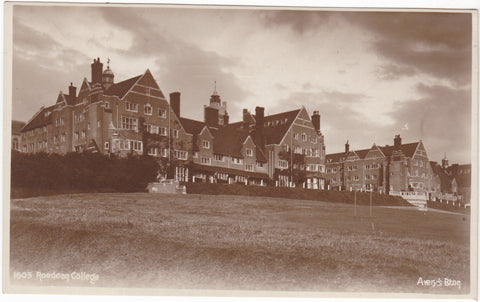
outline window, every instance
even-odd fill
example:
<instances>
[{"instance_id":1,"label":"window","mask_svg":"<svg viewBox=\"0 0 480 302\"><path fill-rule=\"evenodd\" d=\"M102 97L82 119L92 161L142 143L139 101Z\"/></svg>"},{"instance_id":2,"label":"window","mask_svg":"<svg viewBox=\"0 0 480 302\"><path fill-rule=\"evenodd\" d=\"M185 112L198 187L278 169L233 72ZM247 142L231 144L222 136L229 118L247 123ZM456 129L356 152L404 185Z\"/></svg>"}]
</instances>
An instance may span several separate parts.
<instances>
[{"instance_id":1,"label":"window","mask_svg":"<svg viewBox=\"0 0 480 302\"><path fill-rule=\"evenodd\" d=\"M294 147L294 153L298 154L302 154L302 148L298 147Z\"/></svg>"},{"instance_id":2,"label":"window","mask_svg":"<svg viewBox=\"0 0 480 302\"><path fill-rule=\"evenodd\" d=\"M193 151L193 156L194 158L198 158L198 151Z\"/></svg>"},{"instance_id":3,"label":"window","mask_svg":"<svg viewBox=\"0 0 480 302\"><path fill-rule=\"evenodd\" d=\"M146 124L146 129L148 133L154 134L158 134L159 128L157 125Z\"/></svg>"},{"instance_id":4,"label":"window","mask_svg":"<svg viewBox=\"0 0 480 302\"><path fill-rule=\"evenodd\" d=\"M110 146L110 144L107 140L105 143L104 141L104 148L105 150L109 150Z\"/></svg>"},{"instance_id":5,"label":"window","mask_svg":"<svg viewBox=\"0 0 480 302\"><path fill-rule=\"evenodd\" d=\"M313 164L309 164L306 166L306 170L309 171L314 172L318 171L318 165Z\"/></svg>"},{"instance_id":6,"label":"window","mask_svg":"<svg viewBox=\"0 0 480 302\"><path fill-rule=\"evenodd\" d=\"M310 142L316 144L317 142L317 137L313 136L310 138Z\"/></svg>"},{"instance_id":7,"label":"window","mask_svg":"<svg viewBox=\"0 0 480 302\"><path fill-rule=\"evenodd\" d=\"M284 168L284 169L288 168L288 161L284 160L279 160L279 166L280 168Z\"/></svg>"},{"instance_id":8,"label":"window","mask_svg":"<svg viewBox=\"0 0 480 302\"><path fill-rule=\"evenodd\" d=\"M54 136L53 139L54 144L58 143L57 142L57 136Z\"/></svg>"},{"instance_id":9,"label":"window","mask_svg":"<svg viewBox=\"0 0 480 302\"><path fill-rule=\"evenodd\" d=\"M232 162L235 164L243 164L243 159L241 158L236 157L232 157Z\"/></svg>"},{"instance_id":10,"label":"window","mask_svg":"<svg viewBox=\"0 0 480 302\"><path fill-rule=\"evenodd\" d=\"M307 141L307 135L304 133L302 133L301 137L302 141Z\"/></svg>"},{"instance_id":11,"label":"window","mask_svg":"<svg viewBox=\"0 0 480 302\"><path fill-rule=\"evenodd\" d=\"M250 157L254 156L253 155L253 149L247 148L246 151L246 155Z\"/></svg>"},{"instance_id":12,"label":"window","mask_svg":"<svg viewBox=\"0 0 480 302\"><path fill-rule=\"evenodd\" d=\"M64 117L57 117L56 120L56 126L63 125L64 125Z\"/></svg>"},{"instance_id":13,"label":"window","mask_svg":"<svg viewBox=\"0 0 480 302\"><path fill-rule=\"evenodd\" d=\"M134 130L138 130L138 120L139 119L130 117L122 116L121 128L123 129Z\"/></svg>"},{"instance_id":14,"label":"window","mask_svg":"<svg viewBox=\"0 0 480 302\"><path fill-rule=\"evenodd\" d=\"M160 151L160 153L162 157L168 157L168 152L169 152L168 148L161 148Z\"/></svg>"},{"instance_id":15,"label":"window","mask_svg":"<svg viewBox=\"0 0 480 302\"><path fill-rule=\"evenodd\" d=\"M293 135L294 139L298 140L299 136L298 133L294 132Z\"/></svg>"},{"instance_id":16,"label":"window","mask_svg":"<svg viewBox=\"0 0 480 302\"><path fill-rule=\"evenodd\" d=\"M174 154L177 159L186 160L188 155L188 152L186 151L179 150L175 150L175 154Z\"/></svg>"},{"instance_id":17,"label":"window","mask_svg":"<svg viewBox=\"0 0 480 302\"><path fill-rule=\"evenodd\" d=\"M62 133L60 137L61 138L61 142L65 142L66 140L66 134L64 133Z\"/></svg>"},{"instance_id":18,"label":"window","mask_svg":"<svg viewBox=\"0 0 480 302\"><path fill-rule=\"evenodd\" d=\"M152 108L150 104L146 104L144 107L144 114L148 115L152 115Z\"/></svg>"},{"instance_id":19,"label":"window","mask_svg":"<svg viewBox=\"0 0 480 302\"><path fill-rule=\"evenodd\" d=\"M82 130L81 134L81 138L84 139L86 138L86 131L84 130Z\"/></svg>"},{"instance_id":20,"label":"window","mask_svg":"<svg viewBox=\"0 0 480 302\"><path fill-rule=\"evenodd\" d=\"M77 131L75 132L74 133L74 139L77 140L79 139L79 132Z\"/></svg>"},{"instance_id":21,"label":"window","mask_svg":"<svg viewBox=\"0 0 480 302\"><path fill-rule=\"evenodd\" d=\"M125 108L127 111L138 112L138 104L129 102L125 102Z\"/></svg>"},{"instance_id":22,"label":"window","mask_svg":"<svg viewBox=\"0 0 480 302\"><path fill-rule=\"evenodd\" d=\"M148 155L155 156L157 156L158 152L158 148L156 147L151 147L150 149L149 147L148 154Z\"/></svg>"},{"instance_id":23,"label":"window","mask_svg":"<svg viewBox=\"0 0 480 302\"><path fill-rule=\"evenodd\" d=\"M133 150L138 151L142 151L143 147L143 142L141 141L134 140L132 141L131 142Z\"/></svg>"},{"instance_id":24,"label":"window","mask_svg":"<svg viewBox=\"0 0 480 302\"><path fill-rule=\"evenodd\" d=\"M97 120L97 127L101 127L101 121L99 120Z\"/></svg>"},{"instance_id":25,"label":"window","mask_svg":"<svg viewBox=\"0 0 480 302\"><path fill-rule=\"evenodd\" d=\"M223 156L218 154L214 154L214 160L219 161L223 161Z\"/></svg>"},{"instance_id":26,"label":"window","mask_svg":"<svg viewBox=\"0 0 480 302\"><path fill-rule=\"evenodd\" d=\"M87 129L90 130L91 129L91 125L89 122L87 125Z\"/></svg>"},{"instance_id":27,"label":"window","mask_svg":"<svg viewBox=\"0 0 480 302\"><path fill-rule=\"evenodd\" d=\"M248 171L254 171L254 165L252 164L246 164L245 169Z\"/></svg>"},{"instance_id":28,"label":"window","mask_svg":"<svg viewBox=\"0 0 480 302\"><path fill-rule=\"evenodd\" d=\"M331 168L327 168L326 171L327 175L328 174L332 173L332 169Z\"/></svg>"},{"instance_id":29,"label":"window","mask_svg":"<svg viewBox=\"0 0 480 302\"><path fill-rule=\"evenodd\" d=\"M207 140L202 140L202 147L206 149L209 149L210 147L210 142Z\"/></svg>"},{"instance_id":30,"label":"window","mask_svg":"<svg viewBox=\"0 0 480 302\"><path fill-rule=\"evenodd\" d=\"M173 136L174 138L178 138L179 136L179 130L175 129L173 129Z\"/></svg>"},{"instance_id":31,"label":"window","mask_svg":"<svg viewBox=\"0 0 480 302\"><path fill-rule=\"evenodd\" d=\"M264 167L264 163L262 162L257 161L256 164L256 166L261 168Z\"/></svg>"},{"instance_id":32,"label":"window","mask_svg":"<svg viewBox=\"0 0 480 302\"><path fill-rule=\"evenodd\" d=\"M167 134L167 128L165 127L159 127L158 130L159 134L163 136L166 136Z\"/></svg>"},{"instance_id":33,"label":"window","mask_svg":"<svg viewBox=\"0 0 480 302\"><path fill-rule=\"evenodd\" d=\"M347 167L347 170L350 171L356 171L358 167L356 166L358 165L351 165Z\"/></svg>"},{"instance_id":34,"label":"window","mask_svg":"<svg viewBox=\"0 0 480 302\"><path fill-rule=\"evenodd\" d=\"M166 118L167 112L165 109L159 109L159 117L164 118Z\"/></svg>"},{"instance_id":35,"label":"window","mask_svg":"<svg viewBox=\"0 0 480 302\"><path fill-rule=\"evenodd\" d=\"M211 158L209 157L203 157L202 155L201 159L201 163L204 164L211 165Z\"/></svg>"},{"instance_id":36,"label":"window","mask_svg":"<svg viewBox=\"0 0 480 302\"><path fill-rule=\"evenodd\" d=\"M108 109L110 108L110 102L106 101L105 102L105 108Z\"/></svg>"}]
</instances>

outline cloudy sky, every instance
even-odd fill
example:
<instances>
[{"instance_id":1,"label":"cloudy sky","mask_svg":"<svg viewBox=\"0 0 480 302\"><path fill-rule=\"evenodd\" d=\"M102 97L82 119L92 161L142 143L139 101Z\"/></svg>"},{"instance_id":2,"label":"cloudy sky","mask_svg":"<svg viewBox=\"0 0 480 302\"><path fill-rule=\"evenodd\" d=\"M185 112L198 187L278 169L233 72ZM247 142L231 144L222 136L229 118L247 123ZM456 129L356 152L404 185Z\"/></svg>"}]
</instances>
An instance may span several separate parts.
<instances>
[{"instance_id":1,"label":"cloudy sky","mask_svg":"<svg viewBox=\"0 0 480 302\"><path fill-rule=\"evenodd\" d=\"M241 119L242 107L254 111L255 106L264 106L268 115L305 106L310 113L319 110L328 153L341 152L347 139L353 149L369 148L373 144L393 144L394 134L401 134L404 142L423 141L431 160L441 160L445 152L451 162L470 163L472 21L470 14L458 13L367 12L181 8L150 7L122 8L63 6L14 6L13 31L13 119L27 121L42 105L53 105L60 90L67 92L69 83L80 86L84 77L90 80L90 65L97 56L105 63L109 57L116 82L141 74L149 67L165 95L178 90L182 95L182 116L202 120L203 109L214 89L214 80L223 101L227 101L231 122Z\"/></svg>"}]
</instances>

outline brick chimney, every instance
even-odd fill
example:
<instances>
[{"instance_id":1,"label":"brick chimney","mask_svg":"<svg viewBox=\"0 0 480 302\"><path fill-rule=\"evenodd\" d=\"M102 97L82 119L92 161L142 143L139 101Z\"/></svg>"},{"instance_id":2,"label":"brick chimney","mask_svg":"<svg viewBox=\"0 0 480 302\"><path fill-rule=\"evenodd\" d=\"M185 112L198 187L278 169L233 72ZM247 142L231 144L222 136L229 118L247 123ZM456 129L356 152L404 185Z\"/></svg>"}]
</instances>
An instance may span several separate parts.
<instances>
[{"instance_id":1,"label":"brick chimney","mask_svg":"<svg viewBox=\"0 0 480 302\"><path fill-rule=\"evenodd\" d=\"M397 134L396 136L395 134L394 143L394 149L400 149L400 148L402 144L402 140L399 134Z\"/></svg>"},{"instance_id":2,"label":"brick chimney","mask_svg":"<svg viewBox=\"0 0 480 302\"><path fill-rule=\"evenodd\" d=\"M348 139L345 145L345 153L349 153L349 142Z\"/></svg>"},{"instance_id":3,"label":"brick chimney","mask_svg":"<svg viewBox=\"0 0 480 302\"><path fill-rule=\"evenodd\" d=\"M99 57L98 59L94 59L94 61L91 65L91 82L94 83L102 83L103 65L100 61Z\"/></svg>"},{"instance_id":4,"label":"brick chimney","mask_svg":"<svg viewBox=\"0 0 480 302\"><path fill-rule=\"evenodd\" d=\"M223 116L224 120L224 126L228 125L229 123L229 117L228 113L225 113L224 118Z\"/></svg>"},{"instance_id":5,"label":"brick chimney","mask_svg":"<svg viewBox=\"0 0 480 302\"><path fill-rule=\"evenodd\" d=\"M204 109L204 121L207 126L210 127L218 128L218 120L219 122L218 113L219 112L218 108L214 108L209 106L205 106Z\"/></svg>"},{"instance_id":6,"label":"brick chimney","mask_svg":"<svg viewBox=\"0 0 480 302\"><path fill-rule=\"evenodd\" d=\"M320 132L320 115L318 110L316 111L314 111L312 116L311 116L314 127L317 132Z\"/></svg>"},{"instance_id":7,"label":"brick chimney","mask_svg":"<svg viewBox=\"0 0 480 302\"><path fill-rule=\"evenodd\" d=\"M180 92L174 92L170 93L170 105L173 111L177 116L178 117L180 117Z\"/></svg>"},{"instance_id":8,"label":"brick chimney","mask_svg":"<svg viewBox=\"0 0 480 302\"><path fill-rule=\"evenodd\" d=\"M69 95L74 98L76 98L76 87L72 85L74 84L72 83L70 83L69 90Z\"/></svg>"},{"instance_id":9,"label":"brick chimney","mask_svg":"<svg viewBox=\"0 0 480 302\"><path fill-rule=\"evenodd\" d=\"M258 105L255 109L255 118L256 122L255 129L255 144L260 148L263 150L265 146L264 124L264 107L259 107Z\"/></svg>"}]
</instances>

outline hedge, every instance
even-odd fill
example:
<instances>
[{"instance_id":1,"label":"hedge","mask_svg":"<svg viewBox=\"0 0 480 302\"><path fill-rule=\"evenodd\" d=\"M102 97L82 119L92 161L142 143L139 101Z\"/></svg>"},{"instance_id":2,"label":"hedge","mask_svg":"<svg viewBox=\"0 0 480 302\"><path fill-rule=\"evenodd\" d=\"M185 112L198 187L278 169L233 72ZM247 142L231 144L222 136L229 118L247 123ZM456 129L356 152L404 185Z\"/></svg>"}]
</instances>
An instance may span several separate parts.
<instances>
[{"instance_id":1,"label":"hedge","mask_svg":"<svg viewBox=\"0 0 480 302\"><path fill-rule=\"evenodd\" d=\"M236 195L253 196L274 197L292 199L313 200L339 203L354 204L354 192L346 191L322 190L318 190L298 188L292 188L265 186L249 186L237 184L188 183L185 183L188 194L225 195ZM372 205L379 206L413 206L401 197L387 195L376 193L372 193ZM369 205L370 201L370 192L357 192L357 205Z\"/></svg>"}]
</instances>

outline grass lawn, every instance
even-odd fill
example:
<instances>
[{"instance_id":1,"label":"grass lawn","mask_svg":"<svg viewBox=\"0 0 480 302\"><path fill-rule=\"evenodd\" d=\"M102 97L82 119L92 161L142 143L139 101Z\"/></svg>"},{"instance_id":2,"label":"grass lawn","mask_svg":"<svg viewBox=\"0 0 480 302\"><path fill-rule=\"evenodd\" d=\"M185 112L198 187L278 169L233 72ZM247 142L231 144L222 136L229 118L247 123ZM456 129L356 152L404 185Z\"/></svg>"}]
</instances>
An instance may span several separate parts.
<instances>
[{"instance_id":1,"label":"grass lawn","mask_svg":"<svg viewBox=\"0 0 480 302\"><path fill-rule=\"evenodd\" d=\"M374 207L371 219L368 206L358 206L355 218L353 205L274 198L238 196L135 194L104 194L62 195L11 200L10 268L12 281L14 272L83 272L99 274L99 279L94 286L212 289L267 290L409 292L423 293L464 294L469 292L469 233L470 217L436 211L423 212L413 209ZM424 280L447 278L461 281L461 286L437 287L416 285L420 276ZM59 281L44 280L42 284L66 284ZM87 281L68 285L89 286ZM23 279L14 284L28 284Z\"/></svg>"}]
</instances>

